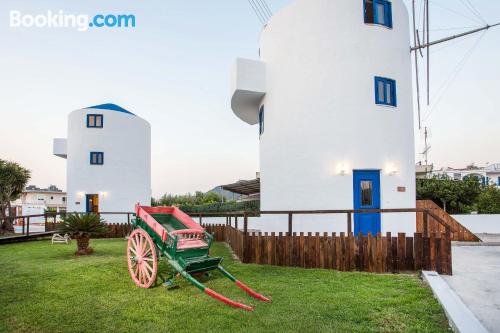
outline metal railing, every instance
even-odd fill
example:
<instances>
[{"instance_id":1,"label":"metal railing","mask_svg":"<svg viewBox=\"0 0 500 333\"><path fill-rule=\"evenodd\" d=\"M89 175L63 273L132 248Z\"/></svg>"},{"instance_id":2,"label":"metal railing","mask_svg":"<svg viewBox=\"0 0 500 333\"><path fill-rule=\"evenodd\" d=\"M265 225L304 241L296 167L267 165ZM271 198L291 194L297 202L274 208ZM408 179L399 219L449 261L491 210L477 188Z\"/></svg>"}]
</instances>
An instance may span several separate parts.
<instances>
[{"instance_id":1,"label":"metal railing","mask_svg":"<svg viewBox=\"0 0 500 333\"><path fill-rule=\"evenodd\" d=\"M58 217L62 217L68 214L76 213L81 214L90 214L92 213L80 212L46 212L48 213L40 214L27 215L4 217L6 218L0 218L0 222L4 222L6 220L10 220L14 227L21 227L21 232L16 234L16 236L26 236L50 232L47 227L49 223L58 224ZM116 215L127 216L126 224L130 225L131 221L131 217L136 214L132 212L99 212L95 214L100 216L105 215ZM34 231L30 230L32 227L41 225L42 223L32 222L36 218L43 218L43 227L44 225L43 231Z\"/></svg>"}]
</instances>

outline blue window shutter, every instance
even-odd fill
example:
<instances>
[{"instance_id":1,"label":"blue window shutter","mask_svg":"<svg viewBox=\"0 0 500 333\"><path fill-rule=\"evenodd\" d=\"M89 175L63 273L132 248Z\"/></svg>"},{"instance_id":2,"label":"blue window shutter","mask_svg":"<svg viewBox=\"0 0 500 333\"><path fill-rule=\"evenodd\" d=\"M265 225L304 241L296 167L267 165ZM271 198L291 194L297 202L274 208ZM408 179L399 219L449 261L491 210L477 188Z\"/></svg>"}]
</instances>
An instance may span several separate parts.
<instances>
[{"instance_id":1,"label":"blue window shutter","mask_svg":"<svg viewBox=\"0 0 500 333\"><path fill-rule=\"evenodd\" d=\"M396 82L393 80L388 80L390 81L390 85L391 101L392 102L391 105L393 106L397 106L397 99L396 86Z\"/></svg>"},{"instance_id":2,"label":"blue window shutter","mask_svg":"<svg viewBox=\"0 0 500 333\"><path fill-rule=\"evenodd\" d=\"M389 28L393 28L392 15L392 3L390 2L386 2L386 19L387 25Z\"/></svg>"},{"instance_id":3,"label":"blue window shutter","mask_svg":"<svg viewBox=\"0 0 500 333\"><path fill-rule=\"evenodd\" d=\"M385 0L375 0L371 3L367 4L366 0L364 0L364 12L365 20L364 18L365 23L372 23L381 25L386 26L393 29L392 16L392 2ZM367 6L371 6L372 10L371 17L367 17L368 13L367 10ZM383 8L383 14L378 10ZM372 18L373 22L369 19Z\"/></svg>"},{"instance_id":4,"label":"blue window shutter","mask_svg":"<svg viewBox=\"0 0 500 333\"><path fill-rule=\"evenodd\" d=\"M265 111L264 106L265 105L261 106L259 113L259 135L262 135L264 132L264 121Z\"/></svg>"}]
</instances>

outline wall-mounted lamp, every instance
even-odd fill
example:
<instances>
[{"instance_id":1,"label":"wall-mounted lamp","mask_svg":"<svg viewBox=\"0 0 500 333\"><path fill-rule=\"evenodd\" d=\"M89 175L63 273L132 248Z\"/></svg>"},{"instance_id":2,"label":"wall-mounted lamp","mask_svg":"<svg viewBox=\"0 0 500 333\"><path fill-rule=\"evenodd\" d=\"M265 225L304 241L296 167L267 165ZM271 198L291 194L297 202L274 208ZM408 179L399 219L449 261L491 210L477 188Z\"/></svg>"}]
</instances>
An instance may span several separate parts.
<instances>
[{"instance_id":1,"label":"wall-mounted lamp","mask_svg":"<svg viewBox=\"0 0 500 333\"><path fill-rule=\"evenodd\" d=\"M341 163L338 168L338 171L339 175L344 176L348 175L348 168L346 164L345 163Z\"/></svg>"},{"instance_id":2,"label":"wall-mounted lamp","mask_svg":"<svg viewBox=\"0 0 500 333\"><path fill-rule=\"evenodd\" d=\"M398 171L397 167L393 164L389 164L386 169L386 171L389 176L393 176L397 174L398 172Z\"/></svg>"},{"instance_id":3,"label":"wall-mounted lamp","mask_svg":"<svg viewBox=\"0 0 500 333\"><path fill-rule=\"evenodd\" d=\"M79 198L83 198L85 194L85 192L78 192L77 195Z\"/></svg>"},{"instance_id":4,"label":"wall-mounted lamp","mask_svg":"<svg viewBox=\"0 0 500 333\"><path fill-rule=\"evenodd\" d=\"M107 197L108 193L106 192L100 192L100 196L104 197L103 198Z\"/></svg>"}]
</instances>

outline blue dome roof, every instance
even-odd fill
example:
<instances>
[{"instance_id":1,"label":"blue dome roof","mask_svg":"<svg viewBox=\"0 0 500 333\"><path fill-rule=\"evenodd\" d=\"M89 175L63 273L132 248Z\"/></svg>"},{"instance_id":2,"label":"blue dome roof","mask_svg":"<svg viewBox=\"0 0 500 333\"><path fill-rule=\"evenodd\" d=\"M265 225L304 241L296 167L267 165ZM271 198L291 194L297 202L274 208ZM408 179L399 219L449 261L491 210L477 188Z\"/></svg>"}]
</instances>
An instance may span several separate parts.
<instances>
[{"instance_id":1,"label":"blue dome roof","mask_svg":"<svg viewBox=\"0 0 500 333\"><path fill-rule=\"evenodd\" d=\"M115 104L107 103L108 104L104 104L88 107L85 109L98 109L115 111L129 114L134 115L133 113Z\"/></svg>"}]
</instances>

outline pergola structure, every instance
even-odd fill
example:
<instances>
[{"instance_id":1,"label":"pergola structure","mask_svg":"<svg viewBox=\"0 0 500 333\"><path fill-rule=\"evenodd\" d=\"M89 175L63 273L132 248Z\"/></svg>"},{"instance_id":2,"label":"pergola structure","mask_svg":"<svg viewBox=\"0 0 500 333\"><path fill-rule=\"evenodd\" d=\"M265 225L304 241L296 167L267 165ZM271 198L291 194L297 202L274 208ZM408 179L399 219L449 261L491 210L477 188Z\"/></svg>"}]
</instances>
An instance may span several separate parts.
<instances>
[{"instance_id":1,"label":"pergola structure","mask_svg":"<svg viewBox=\"0 0 500 333\"><path fill-rule=\"evenodd\" d=\"M259 194L260 192L260 179L254 179L252 180L241 180L237 182L232 184L224 185L222 187L224 190L239 194L250 196L250 195Z\"/></svg>"}]
</instances>

